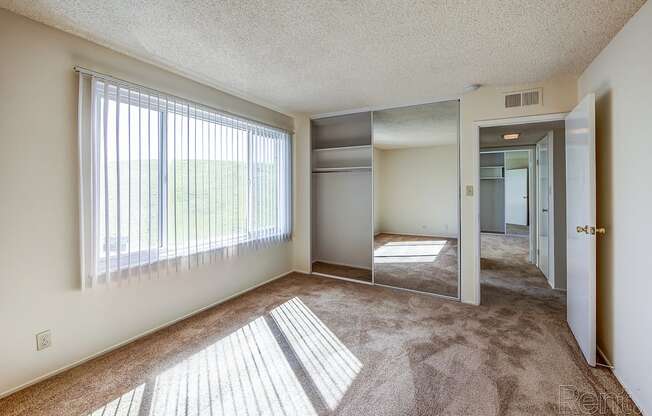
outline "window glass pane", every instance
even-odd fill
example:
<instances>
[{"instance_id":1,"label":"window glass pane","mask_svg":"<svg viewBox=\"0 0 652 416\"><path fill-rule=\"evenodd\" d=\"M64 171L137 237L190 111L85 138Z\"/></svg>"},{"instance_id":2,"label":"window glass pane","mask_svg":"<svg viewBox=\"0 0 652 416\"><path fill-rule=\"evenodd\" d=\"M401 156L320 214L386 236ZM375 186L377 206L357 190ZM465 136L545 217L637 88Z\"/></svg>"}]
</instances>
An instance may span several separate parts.
<instances>
[{"instance_id":1,"label":"window glass pane","mask_svg":"<svg viewBox=\"0 0 652 416\"><path fill-rule=\"evenodd\" d=\"M112 270L116 269L119 255L121 265L146 263L156 258L156 249L159 244L159 223L158 219L159 199L159 160L160 114L156 109L156 99L120 88L119 114L117 103L117 87L107 86L108 98L105 105L104 88L97 102L97 113L99 117L100 132L99 177L99 218L101 225L99 229L99 249L100 258L105 260L108 253ZM108 203L104 202L108 195Z\"/></svg>"},{"instance_id":2,"label":"window glass pane","mask_svg":"<svg viewBox=\"0 0 652 416\"><path fill-rule=\"evenodd\" d=\"M94 242L96 261L95 272L99 274L218 249L280 237L287 238L290 233L290 196L289 135L253 123L196 107L192 104L154 93L145 93L136 87L128 88L96 80L93 93L95 101L93 124L94 137L93 172Z\"/></svg>"}]
</instances>

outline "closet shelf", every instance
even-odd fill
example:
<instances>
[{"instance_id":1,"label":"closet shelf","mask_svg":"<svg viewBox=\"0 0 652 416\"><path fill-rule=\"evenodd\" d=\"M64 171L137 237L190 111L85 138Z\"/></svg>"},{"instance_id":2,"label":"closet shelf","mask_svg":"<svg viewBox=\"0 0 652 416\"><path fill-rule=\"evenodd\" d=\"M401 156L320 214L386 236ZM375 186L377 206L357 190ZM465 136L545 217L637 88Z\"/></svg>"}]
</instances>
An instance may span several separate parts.
<instances>
[{"instance_id":1,"label":"closet shelf","mask_svg":"<svg viewBox=\"0 0 652 416\"><path fill-rule=\"evenodd\" d=\"M315 168L311 171L314 173L335 172L352 171L357 171L372 170L371 166L355 166L351 167L333 167Z\"/></svg>"},{"instance_id":2,"label":"closet shelf","mask_svg":"<svg viewBox=\"0 0 652 416\"><path fill-rule=\"evenodd\" d=\"M333 147L317 148L313 149L314 152L335 151L355 150L362 149L369 149L373 146L369 145L357 145L353 146L345 146Z\"/></svg>"}]
</instances>

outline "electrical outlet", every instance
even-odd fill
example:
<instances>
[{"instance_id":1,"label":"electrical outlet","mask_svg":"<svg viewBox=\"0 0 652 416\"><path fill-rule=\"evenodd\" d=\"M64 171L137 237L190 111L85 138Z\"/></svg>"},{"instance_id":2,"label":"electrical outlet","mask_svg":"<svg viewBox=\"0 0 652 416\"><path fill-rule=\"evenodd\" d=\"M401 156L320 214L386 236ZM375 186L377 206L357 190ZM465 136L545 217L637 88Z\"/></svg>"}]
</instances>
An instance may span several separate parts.
<instances>
[{"instance_id":1,"label":"electrical outlet","mask_svg":"<svg viewBox=\"0 0 652 416\"><path fill-rule=\"evenodd\" d=\"M39 351L50 347L52 343L51 335L51 331L50 330L46 330L36 335L36 341L37 351Z\"/></svg>"}]
</instances>

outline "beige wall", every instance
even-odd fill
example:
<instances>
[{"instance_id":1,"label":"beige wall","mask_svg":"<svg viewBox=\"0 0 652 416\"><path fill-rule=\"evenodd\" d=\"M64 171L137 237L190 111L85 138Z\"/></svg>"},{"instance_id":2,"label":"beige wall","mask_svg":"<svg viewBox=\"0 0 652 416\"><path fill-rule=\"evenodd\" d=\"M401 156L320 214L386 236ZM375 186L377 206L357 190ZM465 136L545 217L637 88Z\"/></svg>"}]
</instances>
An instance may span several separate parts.
<instances>
[{"instance_id":1,"label":"beige wall","mask_svg":"<svg viewBox=\"0 0 652 416\"><path fill-rule=\"evenodd\" d=\"M475 135L475 122L479 121L554 113L567 112L573 109L577 102L577 96L576 77L566 76L532 84L497 87L490 86L481 88L471 93L464 95L461 100L461 129L460 160L462 196L461 206L461 298L463 302L475 304L479 303L479 270L475 247L479 230L477 203L479 196L479 190L474 188L474 196L465 196L465 186L470 185L475 186L475 177L479 169L475 155L478 150L478 145ZM525 107L508 109L504 109L503 93L538 87L543 88L543 105L535 107Z\"/></svg>"},{"instance_id":2,"label":"beige wall","mask_svg":"<svg viewBox=\"0 0 652 416\"><path fill-rule=\"evenodd\" d=\"M311 198L311 185L312 181L311 168L310 118L304 114L294 114L295 122L294 153L294 221L293 244L293 269L299 271L310 272L311 268Z\"/></svg>"},{"instance_id":3,"label":"beige wall","mask_svg":"<svg viewBox=\"0 0 652 416\"><path fill-rule=\"evenodd\" d=\"M294 124L292 118L218 91L62 32L0 10L0 182L0 345L0 394L170 321L290 270L292 266L292 243L285 243L241 257L191 271L110 290L102 289L80 292L78 212L77 116L77 77L71 68L80 65L138 82L212 106L289 128ZM35 351L35 334L46 329L52 330L53 347L40 352Z\"/></svg>"},{"instance_id":4,"label":"beige wall","mask_svg":"<svg viewBox=\"0 0 652 416\"><path fill-rule=\"evenodd\" d=\"M529 156L527 151L516 151L512 152L505 152L505 170L528 168L529 164Z\"/></svg>"},{"instance_id":5,"label":"beige wall","mask_svg":"<svg viewBox=\"0 0 652 416\"><path fill-rule=\"evenodd\" d=\"M378 194L376 214L378 223L376 232L453 237L458 234L458 190L457 145L438 146L385 150L376 150L380 156L382 168L378 169L377 157L374 161L374 180L378 182L374 191Z\"/></svg>"},{"instance_id":6,"label":"beige wall","mask_svg":"<svg viewBox=\"0 0 652 416\"><path fill-rule=\"evenodd\" d=\"M652 257L650 253L652 190L649 178L650 165L652 158L652 137L650 123L652 116L652 54L649 49L652 38L652 4L647 2L584 72L579 80L578 93L582 96L592 92L596 93L596 111L597 207L598 225L607 228L606 236L598 238L597 254L598 260L598 302L597 306L598 328L598 345L615 366L615 373L645 414L652 414L652 310L650 299L652 292Z\"/></svg>"}]
</instances>

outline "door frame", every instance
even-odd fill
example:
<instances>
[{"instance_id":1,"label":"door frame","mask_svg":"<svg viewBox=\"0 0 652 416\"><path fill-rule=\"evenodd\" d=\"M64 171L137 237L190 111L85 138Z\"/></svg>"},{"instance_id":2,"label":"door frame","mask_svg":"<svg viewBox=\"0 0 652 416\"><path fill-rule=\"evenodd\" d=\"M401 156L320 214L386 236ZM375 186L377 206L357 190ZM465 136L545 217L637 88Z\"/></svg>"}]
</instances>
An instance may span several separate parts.
<instances>
[{"instance_id":1,"label":"door frame","mask_svg":"<svg viewBox=\"0 0 652 416\"><path fill-rule=\"evenodd\" d=\"M556 281L555 272L556 268L555 253L555 228L554 223L555 213L554 166L554 135L551 130L536 144L537 147L535 151L537 173L539 173L538 145L540 141L548 138L547 148L548 154L548 178L549 184L548 207L548 275L546 279L551 288L556 288ZM537 224L537 232L535 238L537 249L535 258L537 267L541 270L540 259L539 232L541 228L539 224L540 220L538 208L542 190L539 188L537 183L536 199L537 203L537 208L535 220ZM537 174L537 181L540 176Z\"/></svg>"},{"instance_id":2,"label":"door frame","mask_svg":"<svg viewBox=\"0 0 652 416\"><path fill-rule=\"evenodd\" d=\"M555 211L555 144L553 131L551 129L546 136L548 140L548 185L550 188L550 195L548 195L548 276L545 276L549 286L553 289L557 289L557 285L555 254L555 219L557 214ZM537 244L536 263L537 267L541 270L539 263L539 236L537 227L537 234L535 239ZM536 196L538 205L541 190L539 188ZM537 159L537 173L539 170L538 157ZM539 220L538 211L537 213L537 221Z\"/></svg>"},{"instance_id":3,"label":"door frame","mask_svg":"<svg viewBox=\"0 0 652 416\"><path fill-rule=\"evenodd\" d=\"M473 211L476 232L473 251L473 255L475 259L475 264L472 282L478 306L481 302L481 281L480 277L481 269L481 243L480 220L480 200L479 196L480 182L480 128L493 127L560 121L565 121L568 112L536 115L474 121L473 128L472 145L474 149L472 162L473 170L473 187L476 191L474 196Z\"/></svg>"}]
</instances>

